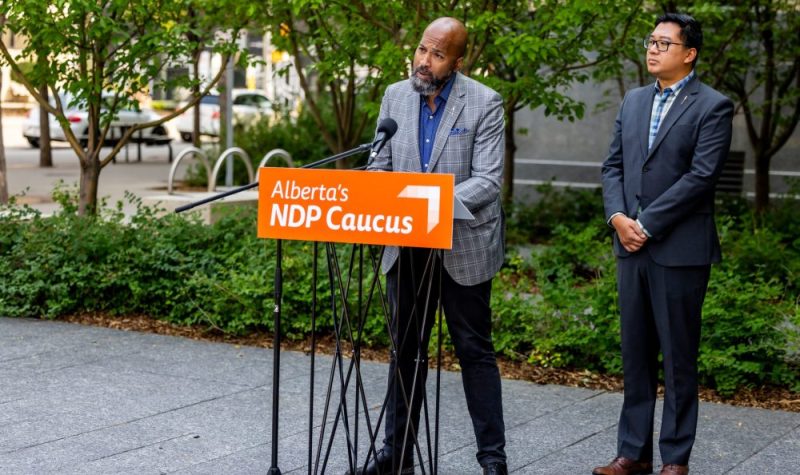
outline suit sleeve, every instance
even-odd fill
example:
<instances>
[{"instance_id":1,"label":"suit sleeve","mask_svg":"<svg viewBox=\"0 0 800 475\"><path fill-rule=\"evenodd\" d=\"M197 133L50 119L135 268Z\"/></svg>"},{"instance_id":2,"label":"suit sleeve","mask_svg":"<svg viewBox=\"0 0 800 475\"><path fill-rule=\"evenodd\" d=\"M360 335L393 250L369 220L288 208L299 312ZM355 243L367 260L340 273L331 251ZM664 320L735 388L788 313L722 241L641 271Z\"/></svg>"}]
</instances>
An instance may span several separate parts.
<instances>
[{"instance_id":1,"label":"suit sleeve","mask_svg":"<svg viewBox=\"0 0 800 475\"><path fill-rule=\"evenodd\" d=\"M368 162L367 170L375 170L392 171L391 139L384 146L376 157L372 160ZM389 110L389 99L388 101L389 90L387 89L382 101L378 119L376 125L376 134L377 132L377 128L383 119L391 116Z\"/></svg>"},{"instance_id":2,"label":"suit sleeve","mask_svg":"<svg viewBox=\"0 0 800 475\"><path fill-rule=\"evenodd\" d=\"M732 131L733 104L729 99L725 98L714 104L699 125L698 137L689 171L658 197L639 215L639 219L656 240L663 238L679 222L694 211L696 204L714 192L715 184L721 172L730 147Z\"/></svg>"},{"instance_id":3,"label":"suit sleeve","mask_svg":"<svg viewBox=\"0 0 800 475\"><path fill-rule=\"evenodd\" d=\"M621 213L627 216L628 212L625 205L623 183L624 179L623 158L622 133L622 118L627 96L621 104L614 126L608 154L601 167L605 219L608 223L611 217L616 214Z\"/></svg>"},{"instance_id":4,"label":"suit sleeve","mask_svg":"<svg viewBox=\"0 0 800 475\"><path fill-rule=\"evenodd\" d=\"M486 105L485 112L476 131L473 152L471 159L471 174L469 178L456 185L455 192L469 210L474 212L484 206L497 200L499 196L502 180L505 148L504 125L504 112L502 98L495 92Z\"/></svg>"}]
</instances>

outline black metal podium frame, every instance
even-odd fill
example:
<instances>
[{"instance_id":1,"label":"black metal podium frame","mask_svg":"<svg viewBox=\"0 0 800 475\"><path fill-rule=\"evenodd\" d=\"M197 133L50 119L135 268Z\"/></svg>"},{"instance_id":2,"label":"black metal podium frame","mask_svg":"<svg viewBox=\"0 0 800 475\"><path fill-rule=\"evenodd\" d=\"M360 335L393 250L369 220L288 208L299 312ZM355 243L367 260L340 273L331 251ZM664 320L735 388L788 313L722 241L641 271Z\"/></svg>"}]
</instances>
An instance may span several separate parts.
<instances>
[{"instance_id":1,"label":"black metal podium frame","mask_svg":"<svg viewBox=\"0 0 800 475\"><path fill-rule=\"evenodd\" d=\"M316 324L318 303L315 290L312 296L312 322L311 369L309 392L309 421L308 474L326 473L331 452L337 432L341 425L348 453L348 470L354 474L358 468L364 468L380 447L380 437L392 385L398 384L403 388L410 384L410 391L401 390L404 405L409 408L412 403L405 398L405 394L414 394L416 385L423 383L417 380L403 381L398 371L389 377L380 410L374 423L369 414L368 391L361 377L361 345L364 328L370 308L377 303L382 311L387 333L390 337L390 352L397 354L406 340L395 341L391 329L392 319L398 317L391 314L380 276L380 263L383 253L372 246L357 244L351 245L347 265L344 270L334 244L326 243L325 248L329 284L332 290L329 310L334 318L335 347L327 384L324 407L314 450L314 391ZM440 272L432 271L442 263L441 251L431 251L425 269L421 270L424 276L416 292L418 296L425 295L426 306L421 319L438 318L436 366L436 387L432 421L426 391L422 390L421 416L424 422L425 447L421 446L419 434L415 434L409 418L405 426L405 437L413 440L412 446L423 474L437 473L441 369L442 327L441 303L437 302L435 315L426 314L434 285L441 288ZM368 441L365 458L360 459L359 428L362 419L367 431ZM318 279L318 243L314 243L314 263L312 273L312 288L316 290ZM406 318L407 328L398 328L396 333L411 338L422 338L410 327L414 319ZM339 383L339 400L335 408L332 393L337 378ZM418 353L416 360L417 369L427 361ZM334 409L335 415L328 434L329 412ZM348 405L347 392L354 392L353 405ZM350 301L354 286L356 294L355 309ZM348 362L344 343L348 343L351 353ZM399 466L407 454L400 454ZM405 269L398 269L402 276Z\"/></svg>"},{"instance_id":2,"label":"black metal podium frame","mask_svg":"<svg viewBox=\"0 0 800 475\"><path fill-rule=\"evenodd\" d=\"M313 242L311 306L311 343L309 387L309 427L307 465L309 474L325 474L340 424L347 450L348 470L352 473L365 466L377 453L376 442L380 436L392 384L411 385L411 392L402 390L403 404L410 407L406 394L414 394L415 385L423 384L415 379L420 365L428 363L417 354L414 381L404 382L398 371L388 379L386 392L374 427L370 416L367 392L361 373L361 346L365 323L372 305L379 305L390 340L390 352L396 352L405 342L404 338L397 342L391 336L392 315L381 281L380 265L384 249L362 244L350 244L346 267L341 264L336 244ZM423 474L438 472L438 460L442 333L442 318L441 299L437 302L435 315L428 315L429 299L434 285L438 286L441 296L441 280L434 282L434 275L441 276L441 272L432 272L438 265L442 271L442 251L432 250L422 273L428 277L416 291L419 296L425 291L426 302L423 320L438 317L438 336L436 356L436 384L432 432L427 394L423 386L421 416L424 420L427 462L426 470L419 434L415 434L408 418L404 438L413 440L412 446ZM316 291L319 277L319 247L325 245L325 258L330 296L329 309L334 321L335 348L326 388L325 401L318 436L314 436L315 421L314 396L319 305ZM271 450L270 475L279 475L278 461L280 376L281 308L283 296L283 242L276 239L276 262L274 278L273 340L273 381L271 427ZM257 182L209 197L177 208L177 213L259 186ZM373 144L367 143L353 149L307 165L301 168L316 168L328 163L370 150ZM360 461L359 431L361 419L366 427L368 439L365 458ZM338 379L339 398L334 407L333 390ZM355 392L351 413L347 397L349 391ZM397 330L397 334L418 336L406 328ZM328 435L329 412L335 411ZM350 353L348 362L346 352L343 343L347 344ZM400 465L407 454L400 454ZM413 319L407 318L409 327ZM352 295L354 286L356 295Z\"/></svg>"}]
</instances>

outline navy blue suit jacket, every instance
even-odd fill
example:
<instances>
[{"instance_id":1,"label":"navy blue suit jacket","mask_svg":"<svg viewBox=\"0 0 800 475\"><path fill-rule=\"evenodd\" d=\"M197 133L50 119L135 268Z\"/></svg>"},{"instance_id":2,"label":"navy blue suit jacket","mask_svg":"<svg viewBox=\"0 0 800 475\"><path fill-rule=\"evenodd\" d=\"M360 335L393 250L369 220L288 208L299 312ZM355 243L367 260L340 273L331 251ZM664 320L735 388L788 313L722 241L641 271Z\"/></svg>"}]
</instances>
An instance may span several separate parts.
<instances>
[{"instance_id":1,"label":"navy blue suit jacket","mask_svg":"<svg viewBox=\"0 0 800 475\"><path fill-rule=\"evenodd\" d=\"M664 266L685 266L708 265L719 261L722 256L714 218L714 189L730 149L733 105L728 98L704 84L695 77L682 90L664 118L652 148L648 151L650 119L655 91L653 84L629 91L622 102L615 124L609 153L602 166L603 193L606 221L617 211L638 220L652 236L639 252L649 252L654 262ZM614 251L619 258L629 256L614 233Z\"/></svg>"}]
</instances>

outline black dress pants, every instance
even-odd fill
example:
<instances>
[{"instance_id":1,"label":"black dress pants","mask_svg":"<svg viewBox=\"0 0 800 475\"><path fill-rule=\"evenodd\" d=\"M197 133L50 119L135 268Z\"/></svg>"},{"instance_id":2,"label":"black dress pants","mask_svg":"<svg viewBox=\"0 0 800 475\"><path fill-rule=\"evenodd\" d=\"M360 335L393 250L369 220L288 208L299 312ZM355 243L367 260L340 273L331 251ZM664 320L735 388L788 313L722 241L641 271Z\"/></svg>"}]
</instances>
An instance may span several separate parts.
<instances>
[{"instance_id":1,"label":"black dress pants","mask_svg":"<svg viewBox=\"0 0 800 475\"><path fill-rule=\"evenodd\" d=\"M618 455L637 460L653 461L654 410L656 401L659 370L658 353L662 352L665 386L664 405L659 440L659 447L663 463L687 465L695 438L698 416L698 388L697 367L701 322L701 311L710 274L710 266L666 267L655 263L646 249L617 260L618 289L621 319L622 353L624 377L624 400L618 428Z\"/></svg>"},{"instance_id":2,"label":"black dress pants","mask_svg":"<svg viewBox=\"0 0 800 475\"><path fill-rule=\"evenodd\" d=\"M439 282L441 276L441 300L447 324L462 370L462 381L478 447L477 458L480 465L506 461L500 377L491 336L491 280L472 286L464 286L453 281L438 260L431 270L430 261L437 253L428 249L402 249L398 261L387 275L387 286L392 318L391 332L396 345L390 363L388 407L386 412L384 448L389 450L396 458L405 447L405 457L412 456L414 436L418 432L421 407L427 374L428 345L439 297Z\"/></svg>"}]
</instances>

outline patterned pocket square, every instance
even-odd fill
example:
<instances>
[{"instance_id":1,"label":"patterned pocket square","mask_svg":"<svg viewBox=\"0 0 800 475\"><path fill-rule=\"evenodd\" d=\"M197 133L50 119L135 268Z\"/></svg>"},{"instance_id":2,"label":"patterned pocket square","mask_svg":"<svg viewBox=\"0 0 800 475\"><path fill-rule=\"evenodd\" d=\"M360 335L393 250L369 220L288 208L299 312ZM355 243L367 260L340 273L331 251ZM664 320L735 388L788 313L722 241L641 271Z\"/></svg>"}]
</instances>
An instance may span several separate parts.
<instances>
[{"instance_id":1,"label":"patterned pocket square","mask_svg":"<svg viewBox=\"0 0 800 475\"><path fill-rule=\"evenodd\" d=\"M449 135L451 136L462 135L469 133L471 131L467 128L459 128L453 127L455 128L452 128Z\"/></svg>"}]
</instances>

